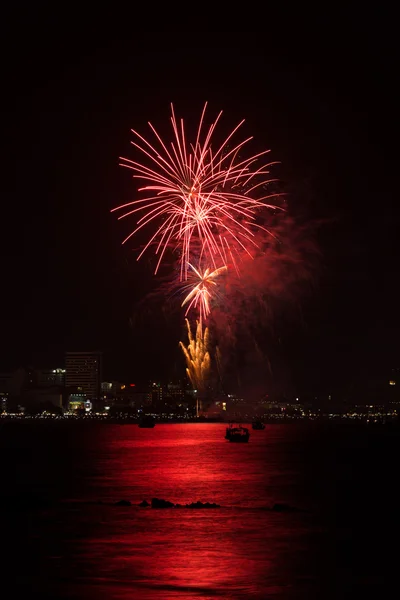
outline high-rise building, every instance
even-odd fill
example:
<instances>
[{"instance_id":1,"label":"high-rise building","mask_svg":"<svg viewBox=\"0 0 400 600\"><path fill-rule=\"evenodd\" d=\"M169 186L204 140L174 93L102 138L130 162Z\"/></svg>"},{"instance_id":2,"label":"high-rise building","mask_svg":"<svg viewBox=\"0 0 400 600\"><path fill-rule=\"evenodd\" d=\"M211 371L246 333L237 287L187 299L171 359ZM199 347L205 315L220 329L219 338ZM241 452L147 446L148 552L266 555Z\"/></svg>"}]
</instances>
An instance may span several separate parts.
<instances>
[{"instance_id":1,"label":"high-rise building","mask_svg":"<svg viewBox=\"0 0 400 600\"><path fill-rule=\"evenodd\" d=\"M102 368L102 352L67 352L65 360L66 373L65 381L67 387L76 387L81 389L88 399L96 399L100 398L101 392Z\"/></svg>"},{"instance_id":2,"label":"high-rise building","mask_svg":"<svg viewBox=\"0 0 400 600\"><path fill-rule=\"evenodd\" d=\"M171 399L177 403L181 403L184 402L185 396L185 391L181 383L180 382L176 383L169 382L167 385L167 394Z\"/></svg>"},{"instance_id":3,"label":"high-rise building","mask_svg":"<svg viewBox=\"0 0 400 600\"><path fill-rule=\"evenodd\" d=\"M163 388L161 384L159 383L151 382L150 385L150 390L148 394L151 404L154 408L159 409L162 405L163 407Z\"/></svg>"}]
</instances>

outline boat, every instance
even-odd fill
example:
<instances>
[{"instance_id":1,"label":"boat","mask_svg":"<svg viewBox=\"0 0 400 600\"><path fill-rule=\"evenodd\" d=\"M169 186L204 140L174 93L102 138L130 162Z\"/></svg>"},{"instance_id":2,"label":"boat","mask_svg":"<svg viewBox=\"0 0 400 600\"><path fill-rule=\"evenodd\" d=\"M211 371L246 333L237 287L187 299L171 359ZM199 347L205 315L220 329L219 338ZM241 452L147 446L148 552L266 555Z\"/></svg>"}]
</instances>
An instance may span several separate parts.
<instances>
[{"instance_id":1,"label":"boat","mask_svg":"<svg viewBox=\"0 0 400 600\"><path fill-rule=\"evenodd\" d=\"M243 427L239 424L230 423L230 425L226 429L225 439L231 442L249 442L250 433L248 428Z\"/></svg>"},{"instance_id":2,"label":"boat","mask_svg":"<svg viewBox=\"0 0 400 600\"><path fill-rule=\"evenodd\" d=\"M265 429L265 425L261 420L257 419L252 422L252 429L255 430L263 430Z\"/></svg>"},{"instance_id":3,"label":"boat","mask_svg":"<svg viewBox=\"0 0 400 600\"><path fill-rule=\"evenodd\" d=\"M141 428L154 428L156 423L155 418L151 415L144 415L139 418L138 426Z\"/></svg>"}]
</instances>

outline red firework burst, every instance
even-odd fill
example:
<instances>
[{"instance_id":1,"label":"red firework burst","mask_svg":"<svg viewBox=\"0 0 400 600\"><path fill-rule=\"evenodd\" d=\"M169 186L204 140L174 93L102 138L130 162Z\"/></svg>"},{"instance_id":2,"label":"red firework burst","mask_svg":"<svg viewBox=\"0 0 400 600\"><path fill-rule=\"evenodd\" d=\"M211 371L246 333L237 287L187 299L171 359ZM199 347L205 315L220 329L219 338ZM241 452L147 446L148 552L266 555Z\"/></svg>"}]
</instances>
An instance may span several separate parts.
<instances>
[{"instance_id":1,"label":"red firework burst","mask_svg":"<svg viewBox=\"0 0 400 600\"><path fill-rule=\"evenodd\" d=\"M170 245L178 253L180 264L180 281L186 281L190 264L207 264L209 273L220 269L222 265L236 265L241 252L251 256L257 251L256 232L261 230L271 233L264 225L256 222L260 211L266 208L275 209L280 208L268 202L281 194L269 193L269 185L276 180L268 178L269 168L275 162L264 162L269 150L244 158L242 154L252 137L248 137L238 142L232 142L244 120L239 123L224 140L213 149L212 144L216 127L222 115L222 111L207 129L204 124L207 102L203 109L194 142L188 142L183 119L177 120L171 103L172 141L167 145L150 122L149 126L155 139L152 143L132 129L137 141L131 143L146 159L146 164L121 157L121 164L134 172L133 178L145 183L137 189L144 197L114 208L112 211L125 210L119 219L134 215L139 216L134 229L122 243L125 243L140 230L147 226L151 227L150 237L137 257L138 261L145 251L154 245L157 257L156 274L167 249ZM204 315L208 312L206 300L202 300ZM188 295L194 300L197 292ZM207 295L203 287L203 298Z\"/></svg>"}]
</instances>

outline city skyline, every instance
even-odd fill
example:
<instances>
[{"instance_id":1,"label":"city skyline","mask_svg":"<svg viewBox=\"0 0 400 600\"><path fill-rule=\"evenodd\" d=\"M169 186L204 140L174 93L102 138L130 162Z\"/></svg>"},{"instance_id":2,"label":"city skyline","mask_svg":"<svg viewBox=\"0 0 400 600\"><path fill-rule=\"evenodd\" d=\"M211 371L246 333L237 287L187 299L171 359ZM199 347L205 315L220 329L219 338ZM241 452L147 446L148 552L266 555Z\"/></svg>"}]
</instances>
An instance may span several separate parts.
<instances>
[{"instance_id":1,"label":"city skyline","mask_svg":"<svg viewBox=\"0 0 400 600\"><path fill-rule=\"evenodd\" d=\"M63 396L63 407L68 400L79 404L84 400L102 402L107 396L115 397L119 393L125 400L132 395L138 397L156 389L165 390L178 389L193 400L193 394L209 403L219 402L234 397L240 397L247 403L254 406L261 402L283 403L292 402L309 403L321 409L357 406L400 404L400 367L388 367L382 371L371 372L367 377L355 378L347 388L335 389L327 386L323 389L311 388L304 390L294 389L289 386L270 386L253 388L237 387L226 388L217 381L212 381L202 390L194 388L193 383L187 375L179 379L158 377L155 372L150 380L139 373L132 373L130 378L119 380L114 377L103 378L103 357L101 352L87 351L73 352L67 351L61 365L44 366L32 365L15 369L8 372L0 371L0 397L4 403L3 410L8 411L7 400L14 408L19 404L23 406L25 400L32 403L36 396L35 405L39 409L43 402L52 402L58 406ZM52 390L54 394L53 400L48 395ZM90 410L96 411L94 406L90 406Z\"/></svg>"}]
</instances>

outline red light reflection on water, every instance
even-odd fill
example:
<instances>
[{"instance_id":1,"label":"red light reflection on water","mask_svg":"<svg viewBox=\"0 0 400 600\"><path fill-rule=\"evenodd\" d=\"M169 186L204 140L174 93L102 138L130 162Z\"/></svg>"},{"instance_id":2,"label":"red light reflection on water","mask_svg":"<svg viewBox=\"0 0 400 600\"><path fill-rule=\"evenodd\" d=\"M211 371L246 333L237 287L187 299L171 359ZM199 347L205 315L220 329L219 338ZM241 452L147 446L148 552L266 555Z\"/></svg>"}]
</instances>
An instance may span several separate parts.
<instances>
[{"instance_id":1,"label":"red light reflection on water","mask_svg":"<svg viewBox=\"0 0 400 600\"><path fill-rule=\"evenodd\" d=\"M224 425L158 425L152 430L141 430L136 426L36 422L2 428L0 445L7 459L3 466L0 499L4 508L3 531L5 554L2 574L5 587L25 584L33 597L105 600L121 599L152 600L231 598L318 600L369 589L378 581L378 592L388 579L388 552L380 521L375 528L369 518L377 506L388 511L387 498L397 500L396 479L392 478L398 453L398 436L346 426L277 425L252 433L249 444L230 444L224 440ZM154 496L181 503L199 500L219 502L221 509L208 510L139 508L140 500ZM306 510L280 513L268 510L276 501ZM130 506L114 505L120 499L132 500ZM375 461L379 466L373 477L369 465ZM374 570L370 569L371 555L374 559ZM337 534L332 532L341 523Z\"/></svg>"},{"instance_id":2,"label":"red light reflection on water","mask_svg":"<svg viewBox=\"0 0 400 600\"><path fill-rule=\"evenodd\" d=\"M279 580L290 581L290 566L286 562L284 574L280 572L288 546L288 530L280 524L267 521L258 515L229 510L198 512L181 509L170 509L160 510L144 509L140 516L124 508L121 513L108 524L109 535L85 542L85 554L81 557L88 573L98 572L104 582L108 581L112 588L107 587L109 598L175 598L207 598L222 596L226 598L256 597L264 599L267 585L270 593ZM291 543L296 544L296 536L292 536Z\"/></svg>"},{"instance_id":3,"label":"red light reflection on water","mask_svg":"<svg viewBox=\"0 0 400 600\"><path fill-rule=\"evenodd\" d=\"M258 492L265 490L268 477L274 475L272 464L269 473L265 471L264 449L260 446L262 435L254 436L250 443L245 445L231 444L225 440L225 424L158 425L153 429L141 429L134 426L119 427L116 431L108 431L104 443L108 448L108 453L98 458L98 468L99 474L96 483L102 487L101 495L112 493L109 500L126 498L136 503L152 497L164 498L175 503L188 503L199 500L219 503L225 506L257 502L257 498L265 505L266 498ZM99 492L94 487L93 492L98 498Z\"/></svg>"},{"instance_id":4,"label":"red light reflection on water","mask_svg":"<svg viewBox=\"0 0 400 600\"><path fill-rule=\"evenodd\" d=\"M257 432L246 445L231 444L224 439L225 425L158 425L148 430L130 427L106 427L97 466L98 474L93 480L93 494L105 500L130 499L134 505L129 507L93 506L82 517L92 523L94 533L80 542L79 568L90 574L88 584L97 588L97 599L104 592L96 587L107 584L104 598L167 599L178 598L264 598L296 575L295 560L288 561L287 554L295 552L301 557L303 529L294 526L295 515L278 515L262 509L268 502L266 489L279 474L279 466L273 456L266 460L266 450L269 444L265 432ZM138 508L138 502L156 497L184 504L199 500L220 503L222 508L198 510Z\"/></svg>"}]
</instances>

